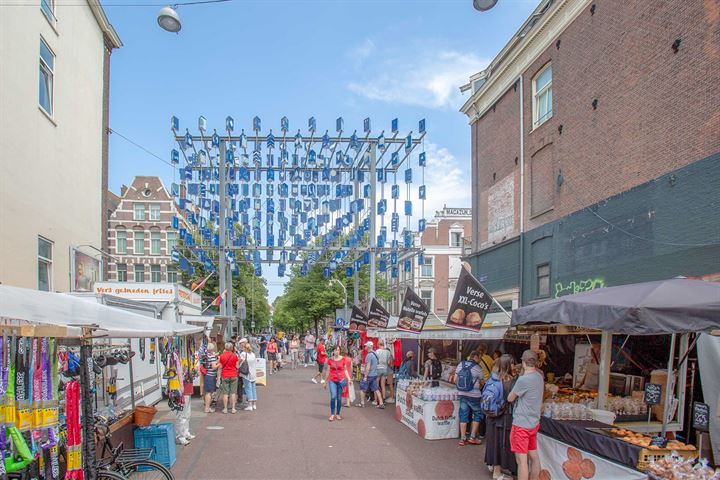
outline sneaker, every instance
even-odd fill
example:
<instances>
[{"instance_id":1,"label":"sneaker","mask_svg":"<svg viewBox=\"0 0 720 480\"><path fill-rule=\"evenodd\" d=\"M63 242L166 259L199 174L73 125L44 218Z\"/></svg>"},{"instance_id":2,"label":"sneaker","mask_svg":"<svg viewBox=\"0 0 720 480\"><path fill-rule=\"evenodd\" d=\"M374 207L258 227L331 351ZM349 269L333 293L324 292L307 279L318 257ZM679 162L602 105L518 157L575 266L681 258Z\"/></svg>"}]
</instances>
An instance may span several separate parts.
<instances>
[{"instance_id":1,"label":"sneaker","mask_svg":"<svg viewBox=\"0 0 720 480\"><path fill-rule=\"evenodd\" d=\"M311 380L312 382L316 384L318 383L316 379L313 377Z\"/></svg>"},{"instance_id":2,"label":"sneaker","mask_svg":"<svg viewBox=\"0 0 720 480\"><path fill-rule=\"evenodd\" d=\"M385 404L380 404L376 406L376 408L381 409L385 409Z\"/></svg>"},{"instance_id":3,"label":"sneaker","mask_svg":"<svg viewBox=\"0 0 720 480\"><path fill-rule=\"evenodd\" d=\"M227 414L228 413L228 409L226 408L225 407L222 411L223 414Z\"/></svg>"},{"instance_id":4,"label":"sneaker","mask_svg":"<svg viewBox=\"0 0 720 480\"><path fill-rule=\"evenodd\" d=\"M483 439L479 438L472 437L467 440L467 443L474 445L480 445L482 444L482 440Z\"/></svg>"},{"instance_id":5,"label":"sneaker","mask_svg":"<svg viewBox=\"0 0 720 480\"><path fill-rule=\"evenodd\" d=\"M232 414L236 414L237 412L237 411L234 407L231 411Z\"/></svg>"},{"instance_id":6,"label":"sneaker","mask_svg":"<svg viewBox=\"0 0 720 480\"><path fill-rule=\"evenodd\" d=\"M253 403L252 408L253 410L257 410L257 406L254 404Z\"/></svg>"},{"instance_id":7,"label":"sneaker","mask_svg":"<svg viewBox=\"0 0 720 480\"><path fill-rule=\"evenodd\" d=\"M392 397L385 400L385 403L392 404L396 403L395 402L395 401Z\"/></svg>"},{"instance_id":8,"label":"sneaker","mask_svg":"<svg viewBox=\"0 0 720 480\"><path fill-rule=\"evenodd\" d=\"M184 437L188 440L191 440L197 437L196 436L196 435L189 433Z\"/></svg>"},{"instance_id":9,"label":"sneaker","mask_svg":"<svg viewBox=\"0 0 720 480\"><path fill-rule=\"evenodd\" d=\"M322 378L320 383L322 384L325 384L327 382L323 379Z\"/></svg>"},{"instance_id":10,"label":"sneaker","mask_svg":"<svg viewBox=\"0 0 720 480\"><path fill-rule=\"evenodd\" d=\"M177 437L176 439L177 443L183 446L185 446L189 445L190 442L185 438L183 437Z\"/></svg>"},{"instance_id":11,"label":"sneaker","mask_svg":"<svg viewBox=\"0 0 720 480\"><path fill-rule=\"evenodd\" d=\"M242 410L247 411L252 411L253 409L252 405L247 407Z\"/></svg>"}]
</instances>

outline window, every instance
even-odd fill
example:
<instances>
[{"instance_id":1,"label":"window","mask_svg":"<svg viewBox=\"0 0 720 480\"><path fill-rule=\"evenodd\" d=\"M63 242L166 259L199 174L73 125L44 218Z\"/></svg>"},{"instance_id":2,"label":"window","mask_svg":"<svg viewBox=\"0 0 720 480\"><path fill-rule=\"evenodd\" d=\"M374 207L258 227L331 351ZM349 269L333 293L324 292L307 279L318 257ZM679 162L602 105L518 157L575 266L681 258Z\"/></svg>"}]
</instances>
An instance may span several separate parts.
<instances>
[{"instance_id":1,"label":"window","mask_svg":"<svg viewBox=\"0 0 720 480\"><path fill-rule=\"evenodd\" d=\"M168 231L166 233L167 249L167 253L169 256L172 252L177 246L177 232L173 231Z\"/></svg>"},{"instance_id":2,"label":"window","mask_svg":"<svg viewBox=\"0 0 720 480\"><path fill-rule=\"evenodd\" d=\"M159 255L161 252L161 232L154 230L150 232L150 238L151 242L150 249L150 253L153 255Z\"/></svg>"},{"instance_id":3,"label":"window","mask_svg":"<svg viewBox=\"0 0 720 480\"><path fill-rule=\"evenodd\" d=\"M50 241L42 237L38 237L38 289L42 291L51 291L52 287L52 269L53 247L53 243Z\"/></svg>"},{"instance_id":4,"label":"window","mask_svg":"<svg viewBox=\"0 0 720 480\"><path fill-rule=\"evenodd\" d=\"M161 266L159 265L151 265L150 267L151 281L156 283L161 282Z\"/></svg>"},{"instance_id":5,"label":"window","mask_svg":"<svg viewBox=\"0 0 720 480\"><path fill-rule=\"evenodd\" d=\"M454 231L450 233L450 246L453 247L460 247L462 244L462 236L463 232L458 231Z\"/></svg>"},{"instance_id":6,"label":"window","mask_svg":"<svg viewBox=\"0 0 720 480\"><path fill-rule=\"evenodd\" d=\"M432 290L421 290L420 293L420 297L425 303L430 311L434 310L433 309L432 300Z\"/></svg>"},{"instance_id":7,"label":"window","mask_svg":"<svg viewBox=\"0 0 720 480\"><path fill-rule=\"evenodd\" d=\"M150 204L150 220L153 221L159 221L160 219L160 207L161 207L159 203L152 203L154 204Z\"/></svg>"},{"instance_id":8,"label":"window","mask_svg":"<svg viewBox=\"0 0 720 480\"><path fill-rule=\"evenodd\" d=\"M537 266L537 279L536 290L538 298L546 297L550 297L550 266L551 265L547 264Z\"/></svg>"},{"instance_id":9,"label":"window","mask_svg":"<svg viewBox=\"0 0 720 480\"><path fill-rule=\"evenodd\" d=\"M116 269L117 267L117 281L120 282L127 282L127 265L125 264L117 264Z\"/></svg>"},{"instance_id":10,"label":"window","mask_svg":"<svg viewBox=\"0 0 720 480\"><path fill-rule=\"evenodd\" d=\"M134 212L133 219L136 221L144 221L145 219L145 204L139 203L135 203L134 206Z\"/></svg>"},{"instance_id":11,"label":"window","mask_svg":"<svg viewBox=\"0 0 720 480\"><path fill-rule=\"evenodd\" d=\"M55 0L41 0L40 3L41 10L50 22L53 23L56 21L55 13Z\"/></svg>"},{"instance_id":12,"label":"window","mask_svg":"<svg viewBox=\"0 0 720 480\"><path fill-rule=\"evenodd\" d=\"M145 281L144 277L145 271L145 266L141 264L135 264L134 269L134 281L138 283L141 283Z\"/></svg>"},{"instance_id":13,"label":"window","mask_svg":"<svg viewBox=\"0 0 720 480\"><path fill-rule=\"evenodd\" d=\"M135 255L145 255L144 244L144 231L134 231L134 245L133 250Z\"/></svg>"},{"instance_id":14,"label":"window","mask_svg":"<svg viewBox=\"0 0 720 480\"><path fill-rule=\"evenodd\" d=\"M54 64L55 56L44 40L41 37L40 42L39 77L39 105L48 115L53 116L54 78Z\"/></svg>"},{"instance_id":15,"label":"window","mask_svg":"<svg viewBox=\"0 0 720 480\"><path fill-rule=\"evenodd\" d=\"M177 283L177 271L175 266L173 265L168 265L167 268L167 282L172 283Z\"/></svg>"},{"instance_id":16,"label":"window","mask_svg":"<svg viewBox=\"0 0 720 480\"><path fill-rule=\"evenodd\" d=\"M433 257L425 257L420 269L420 277L433 277Z\"/></svg>"},{"instance_id":17,"label":"window","mask_svg":"<svg viewBox=\"0 0 720 480\"><path fill-rule=\"evenodd\" d=\"M547 212L554 208L554 196L556 192L554 174L554 144L548 144L532 155L530 162L530 213L532 218Z\"/></svg>"},{"instance_id":18,"label":"window","mask_svg":"<svg viewBox=\"0 0 720 480\"><path fill-rule=\"evenodd\" d=\"M116 230L116 254L127 254L127 230Z\"/></svg>"},{"instance_id":19,"label":"window","mask_svg":"<svg viewBox=\"0 0 720 480\"><path fill-rule=\"evenodd\" d=\"M552 65L548 64L544 69L539 72L533 80L532 86L533 94L533 128L537 127L552 117Z\"/></svg>"}]
</instances>

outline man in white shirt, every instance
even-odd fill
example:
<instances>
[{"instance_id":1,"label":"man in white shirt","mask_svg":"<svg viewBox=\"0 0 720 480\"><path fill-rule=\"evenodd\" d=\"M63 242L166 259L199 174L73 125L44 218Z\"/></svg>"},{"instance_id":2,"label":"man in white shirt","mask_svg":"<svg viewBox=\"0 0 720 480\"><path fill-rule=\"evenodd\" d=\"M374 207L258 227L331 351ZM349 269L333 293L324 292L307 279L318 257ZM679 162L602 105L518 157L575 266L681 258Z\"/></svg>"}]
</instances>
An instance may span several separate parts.
<instances>
[{"instance_id":1,"label":"man in white shirt","mask_svg":"<svg viewBox=\"0 0 720 480\"><path fill-rule=\"evenodd\" d=\"M312 356L315 346L315 337L307 330L304 340L305 347L304 366L306 367L310 364L312 364Z\"/></svg>"}]
</instances>

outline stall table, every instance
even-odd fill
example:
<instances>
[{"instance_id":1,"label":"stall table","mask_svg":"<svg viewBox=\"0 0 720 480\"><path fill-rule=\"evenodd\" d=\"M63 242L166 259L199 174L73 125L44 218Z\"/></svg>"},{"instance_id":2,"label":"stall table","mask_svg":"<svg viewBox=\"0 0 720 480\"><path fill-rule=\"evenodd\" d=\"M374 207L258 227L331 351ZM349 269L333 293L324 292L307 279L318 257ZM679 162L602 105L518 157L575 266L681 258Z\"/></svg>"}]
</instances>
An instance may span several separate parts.
<instances>
[{"instance_id":1,"label":"stall table","mask_svg":"<svg viewBox=\"0 0 720 480\"><path fill-rule=\"evenodd\" d=\"M424 400L417 396L411 394L403 388L397 387L396 392L396 419L425 439L431 440L444 439L459 438L459 400Z\"/></svg>"}]
</instances>

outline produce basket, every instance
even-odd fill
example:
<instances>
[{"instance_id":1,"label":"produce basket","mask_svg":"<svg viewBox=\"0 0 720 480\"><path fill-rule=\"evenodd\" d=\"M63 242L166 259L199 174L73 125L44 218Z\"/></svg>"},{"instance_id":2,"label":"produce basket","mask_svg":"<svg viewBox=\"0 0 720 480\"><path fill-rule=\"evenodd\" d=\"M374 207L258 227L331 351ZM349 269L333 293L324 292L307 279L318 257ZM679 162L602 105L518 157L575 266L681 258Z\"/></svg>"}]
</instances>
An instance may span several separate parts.
<instances>
[{"instance_id":1,"label":"produce basket","mask_svg":"<svg viewBox=\"0 0 720 480\"><path fill-rule=\"evenodd\" d=\"M651 463L663 458L672 453L687 459L698 458L698 451L694 449L679 450L675 448L655 449L643 448L640 453L638 459L637 469L641 471L646 471Z\"/></svg>"},{"instance_id":2,"label":"produce basket","mask_svg":"<svg viewBox=\"0 0 720 480\"><path fill-rule=\"evenodd\" d=\"M135 425L140 426L147 426L151 424L154 417L158 410L153 406L139 405L135 407L134 414L134 421Z\"/></svg>"}]
</instances>

